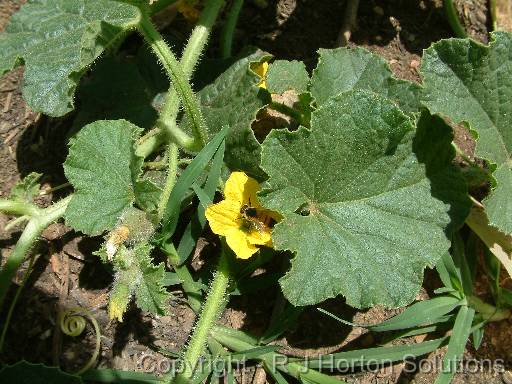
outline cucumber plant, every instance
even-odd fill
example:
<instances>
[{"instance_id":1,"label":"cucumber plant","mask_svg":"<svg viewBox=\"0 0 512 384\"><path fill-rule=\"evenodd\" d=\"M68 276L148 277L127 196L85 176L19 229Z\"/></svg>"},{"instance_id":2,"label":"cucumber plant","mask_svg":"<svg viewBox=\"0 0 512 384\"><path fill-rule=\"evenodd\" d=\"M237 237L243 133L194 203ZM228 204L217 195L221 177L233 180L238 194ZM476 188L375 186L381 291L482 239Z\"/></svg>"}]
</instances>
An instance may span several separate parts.
<instances>
[{"instance_id":1,"label":"cucumber plant","mask_svg":"<svg viewBox=\"0 0 512 384\"><path fill-rule=\"evenodd\" d=\"M44 209L33 202L38 190L37 175L28 175L0 205L0 210L19 217L17 223L26 222L22 235L0 271L0 305L5 305L6 294L15 273L26 258L41 232L51 223L63 217L67 225L87 236L104 236L104 244L95 254L112 267L115 276L109 299L109 317L121 321L132 298L139 308L159 316L170 312L168 286L180 284L199 319L180 359L180 369L162 378L90 369L71 376L55 369L24 363L2 369L0 377L14 377L20 369L58 377L63 382L134 380L185 383L218 380L219 371L195 369L205 357L221 362L231 380L230 358L259 360L279 384L290 376L308 383L341 382L319 371L376 357L399 362L407 356L420 356L447 344L446 366L459 359L471 334L476 345L480 344L484 323L508 318L512 295L498 283L501 263L511 276L512 190L512 56L512 34L495 32L488 47L463 38L440 41L424 52L421 69L422 84L396 79L383 59L361 48L320 49L317 66L310 75L301 61L273 60L271 55L256 49L231 56L233 27L242 4L234 2L222 39L223 71L195 92L190 83L224 1L207 0L179 60L151 20L151 15L175 2L167 0L149 2L141 0L30 0L13 17L0 39L0 70L2 74L24 63L23 97L31 108L52 117L64 116L80 105L74 116L64 173L75 191ZM400 315L368 329L373 332L398 332L394 338L453 329L452 335L405 347L386 347L337 353L329 366L319 361L292 361L279 366L272 365L281 355L270 344L286 330L286 319L297 319L301 307L317 304L341 294L352 307L367 308L377 305L396 308L411 304L418 295L426 268L436 267L445 286L431 300L413 304ZM276 284L288 303L260 339L216 325L230 296ZM197 240L207 224L218 237L218 267L208 287L193 277L188 265ZM477 262L474 248L485 245L488 272L492 278L495 307L477 298L472 290ZM476 156L485 161L485 168L466 157L468 165L454 162L458 148L454 145L451 124L466 124L477 140ZM290 123L265 134L255 131L256 115L265 107L287 115ZM287 272L251 277L253 271L273 258L291 259ZM122 40L137 32L147 44L134 56L123 55ZM471 196L471 188L477 181L491 186L482 203ZM167 264L155 264L152 255L157 249L167 256ZM293 94L294 105L284 104L276 95ZM449 382L454 373L449 370L438 377L438 383ZM9 324L6 320L0 344L4 342ZM195 2L180 1L180 9Z\"/></svg>"}]
</instances>

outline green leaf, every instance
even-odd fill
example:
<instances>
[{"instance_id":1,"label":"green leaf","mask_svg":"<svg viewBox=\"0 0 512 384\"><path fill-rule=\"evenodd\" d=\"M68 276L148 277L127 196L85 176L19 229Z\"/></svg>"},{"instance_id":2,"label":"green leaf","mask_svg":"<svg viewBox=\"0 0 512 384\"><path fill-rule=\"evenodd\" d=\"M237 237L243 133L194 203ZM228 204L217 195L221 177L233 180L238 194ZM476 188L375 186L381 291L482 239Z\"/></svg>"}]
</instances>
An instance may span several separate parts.
<instances>
[{"instance_id":1,"label":"green leaf","mask_svg":"<svg viewBox=\"0 0 512 384\"><path fill-rule=\"evenodd\" d=\"M195 247L199 237L203 231L206 221L205 212L206 208L200 198L200 203L195 214L191 219L184 232L180 240L177 250L180 265L186 262ZM223 164L223 160L225 151L225 141L223 141L219 147L212 160L212 164L204 188L204 194L207 196L203 200L207 199L211 204L218 186ZM195 183L192 186L197 195L198 189L194 188Z\"/></svg>"},{"instance_id":2,"label":"green leaf","mask_svg":"<svg viewBox=\"0 0 512 384\"><path fill-rule=\"evenodd\" d=\"M104 50L125 34L127 30L136 26L141 18L140 10L136 7L122 2L106 0L30 0L11 19L5 33L0 36L0 75L23 63L25 64L23 96L32 109L53 116L61 116L72 110L74 106L73 98L76 87L81 76L89 65L93 63Z\"/></svg>"},{"instance_id":3,"label":"green leaf","mask_svg":"<svg viewBox=\"0 0 512 384\"><path fill-rule=\"evenodd\" d=\"M83 380L79 377L71 375L62 371L56 367L49 367L42 364L35 364L24 361L20 361L13 365L9 366L4 366L0 371L0 382L5 383L32 384L46 384L50 383L55 384L81 384Z\"/></svg>"},{"instance_id":4,"label":"green leaf","mask_svg":"<svg viewBox=\"0 0 512 384\"><path fill-rule=\"evenodd\" d=\"M211 136L219 132L222 127L227 125L231 128L226 140L226 151L224 160L227 166L234 170L243 170L255 177L262 177L263 175L259 167L261 152L261 147L254 134L250 124L256 119L256 114L266 103L265 98L259 95L261 89L257 87L260 79L249 67L251 62L256 62L268 56L263 51L258 51L237 61L211 84L202 89L198 94L202 112L210 132ZM184 123L186 127L190 127L190 120L185 116Z\"/></svg>"},{"instance_id":5,"label":"green leaf","mask_svg":"<svg viewBox=\"0 0 512 384\"><path fill-rule=\"evenodd\" d=\"M65 217L68 225L89 235L97 235L108 229L112 229L122 215L135 201L135 185L141 169L142 159L136 156L134 150L135 141L140 131L138 127L124 120L96 121L83 128L70 142L69 154L64 164L65 175L75 188L75 192L66 210Z\"/></svg>"},{"instance_id":6,"label":"green leaf","mask_svg":"<svg viewBox=\"0 0 512 384\"><path fill-rule=\"evenodd\" d=\"M413 122L389 101L367 91L356 91L342 94L332 99L312 114L312 131L302 128L295 132L273 131L263 143L262 168L270 176L267 187L260 193L262 204L268 208L279 212L284 218L274 229L272 236L275 249L296 252L290 271L280 281L285 296L293 305L311 305L340 294L344 295L351 306L368 307L377 304L396 307L411 303L421 286L423 270L426 266L433 266L443 253L447 251L450 243L445 234L451 224L450 210L456 212L454 221L460 221L459 212L461 208L443 201L446 197L435 178L442 175L441 182L445 182L445 174L451 166L451 135L437 133L431 136L418 133L416 137ZM433 148L440 152L437 156L425 156ZM452 190L461 191L453 180ZM456 199L461 201L468 197L464 194ZM433 192L441 192L441 196L432 196Z\"/></svg>"},{"instance_id":7,"label":"green leaf","mask_svg":"<svg viewBox=\"0 0 512 384\"><path fill-rule=\"evenodd\" d=\"M409 81L395 79L385 59L362 48L352 48L320 49L318 65L313 71L311 82L311 94L316 100L318 106L322 105L331 97L350 90L365 89L373 91L392 100L405 112L418 112L420 108L419 100L421 87L417 84Z\"/></svg>"},{"instance_id":8,"label":"green leaf","mask_svg":"<svg viewBox=\"0 0 512 384\"><path fill-rule=\"evenodd\" d=\"M10 193L9 198L16 201L32 203L34 199L38 194L40 189L39 179L41 178L42 174L36 172L32 172L26 176L20 181L15 184Z\"/></svg>"},{"instance_id":9,"label":"green leaf","mask_svg":"<svg viewBox=\"0 0 512 384\"><path fill-rule=\"evenodd\" d=\"M458 314L456 318L452 334L448 345L448 349L443 359L443 364L442 371L436 379L435 384L447 384L451 382L451 380L455 373L462 358L466 344L470 335L472 322L475 314L475 310L466 306L462 306L459 310Z\"/></svg>"},{"instance_id":10,"label":"green leaf","mask_svg":"<svg viewBox=\"0 0 512 384\"><path fill-rule=\"evenodd\" d=\"M169 295L165 289L164 284L165 273L163 262L157 266L153 265L150 257L151 247L145 243L139 243L132 248L120 247L113 260L116 273L109 304L109 312L112 317L120 317L126 310L126 308L132 296L135 296L136 305L143 310L159 315L166 315L166 303L169 299Z\"/></svg>"},{"instance_id":11,"label":"green leaf","mask_svg":"<svg viewBox=\"0 0 512 384\"><path fill-rule=\"evenodd\" d=\"M136 182L135 186L136 204L140 207L145 211L151 213L156 213L162 190L161 188L149 179L144 179Z\"/></svg>"},{"instance_id":12,"label":"green leaf","mask_svg":"<svg viewBox=\"0 0 512 384\"><path fill-rule=\"evenodd\" d=\"M230 130L230 126L224 126L216 135L196 156L178 179L171 193L168 203L164 212L162 233L162 240L168 240L175 231L179 215L179 209L182 201L187 192L203 173L204 170L219 149L224 149L223 144L227 134Z\"/></svg>"},{"instance_id":13,"label":"green leaf","mask_svg":"<svg viewBox=\"0 0 512 384\"><path fill-rule=\"evenodd\" d=\"M292 90L299 94L307 91L309 80L309 76L306 70L304 63L300 61L296 61L276 60L270 65L266 75L266 87L269 92L281 94L287 91Z\"/></svg>"},{"instance_id":14,"label":"green leaf","mask_svg":"<svg viewBox=\"0 0 512 384\"><path fill-rule=\"evenodd\" d=\"M470 39L451 39L438 42L424 52L421 69L425 86L423 102L431 111L448 117L455 123L465 122L477 135L476 155L497 165L493 175L497 183L492 192L484 201L491 225L508 234L512 233L512 160L512 104L510 100L512 96L512 33L492 33L490 46L484 46Z\"/></svg>"}]
</instances>

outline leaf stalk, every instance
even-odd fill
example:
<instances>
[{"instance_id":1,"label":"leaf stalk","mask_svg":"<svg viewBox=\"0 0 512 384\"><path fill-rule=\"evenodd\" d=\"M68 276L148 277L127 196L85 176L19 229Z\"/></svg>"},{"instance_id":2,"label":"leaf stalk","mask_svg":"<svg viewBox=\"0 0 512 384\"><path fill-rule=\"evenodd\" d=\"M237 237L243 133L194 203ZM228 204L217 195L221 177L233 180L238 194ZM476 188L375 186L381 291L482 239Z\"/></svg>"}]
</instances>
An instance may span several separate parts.
<instances>
[{"instance_id":1,"label":"leaf stalk","mask_svg":"<svg viewBox=\"0 0 512 384\"><path fill-rule=\"evenodd\" d=\"M34 206L33 214L11 254L7 259L3 268L0 272L0 309L2 305L13 277L40 234L48 225L62 217L72 196L71 195L42 210ZM4 205L3 210L7 212L14 212L7 210L8 206Z\"/></svg>"},{"instance_id":2,"label":"leaf stalk","mask_svg":"<svg viewBox=\"0 0 512 384\"><path fill-rule=\"evenodd\" d=\"M182 373L178 374L172 383L176 384L187 383L194 377L194 370L200 358L204 352L209 335L211 330L220 316L226 301L226 294L230 278L229 266L225 250L223 248L220 258L217 270L214 276L206 299L187 348L184 354L182 363L183 367Z\"/></svg>"}]
</instances>

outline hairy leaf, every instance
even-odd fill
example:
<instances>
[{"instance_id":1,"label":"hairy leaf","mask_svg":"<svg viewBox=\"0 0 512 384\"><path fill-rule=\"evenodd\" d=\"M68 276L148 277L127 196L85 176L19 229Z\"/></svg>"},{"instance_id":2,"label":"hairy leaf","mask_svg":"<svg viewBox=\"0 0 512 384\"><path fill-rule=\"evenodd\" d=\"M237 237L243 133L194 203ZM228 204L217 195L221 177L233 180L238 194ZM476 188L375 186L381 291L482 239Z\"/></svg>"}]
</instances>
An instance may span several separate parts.
<instances>
[{"instance_id":1,"label":"hairy leaf","mask_svg":"<svg viewBox=\"0 0 512 384\"><path fill-rule=\"evenodd\" d=\"M483 202L488 214L490 223L506 233L512 233L512 143L512 33L493 33L490 45L484 46L470 39L452 39L439 42L425 51L421 69L425 86L423 101L432 113L438 113L448 117L455 123L466 122L477 135L476 155L495 164L496 168L493 174L496 184L492 192Z\"/></svg>"},{"instance_id":2,"label":"hairy leaf","mask_svg":"<svg viewBox=\"0 0 512 384\"><path fill-rule=\"evenodd\" d=\"M414 124L393 103L367 91L356 91L341 94L327 102L312 115L311 131L303 128L295 132L273 131L263 143L262 168L270 176L267 187L260 193L262 204L282 214L284 219L275 226L272 236L275 248L296 252L291 269L280 282L285 296L295 305L314 304L342 293L351 306L368 307L378 304L395 307L405 305L413 300L421 285L423 270L426 266L433 266L450 245L446 233L452 220L460 224L463 208L454 209L448 202L455 192L446 193L438 184L446 181L447 170L451 165L451 135L441 132L431 135L415 135ZM449 155L437 156L427 155L433 147ZM452 205L464 200L464 187L454 188L462 194ZM457 217L452 219L450 215L452 209Z\"/></svg>"},{"instance_id":3,"label":"hairy leaf","mask_svg":"<svg viewBox=\"0 0 512 384\"><path fill-rule=\"evenodd\" d=\"M78 82L85 69L110 45L124 34L128 29L137 26L141 16L139 9L133 5L111 0L30 0L12 18L4 34L0 35L0 75L23 63L25 64L23 96L32 109L53 116L62 116L73 109L73 95Z\"/></svg>"},{"instance_id":4,"label":"hairy leaf","mask_svg":"<svg viewBox=\"0 0 512 384\"><path fill-rule=\"evenodd\" d=\"M298 61L277 60L270 65L266 75L266 84L267 90L271 93L276 93L281 94L289 90L294 90L299 94L307 91L309 81L309 77L303 62Z\"/></svg>"},{"instance_id":5,"label":"hairy leaf","mask_svg":"<svg viewBox=\"0 0 512 384\"><path fill-rule=\"evenodd\" d=\"M151 247L146 243L140 243L131 248L121 247L114 257L115 280L110 299L109 306L109 313L111 318L115 317L122 321L122 316L133 295L138 307L146 311L159 315L165 315L166 311L165 307L169 296L163 285L165 272L164 267L162 263L157 266L153 265L150 257Z\"/></svg>"},{"instance_id":6,"label":"hairy leaf","mask_svg":"<svg viewBox=\"0 0 512 384\"><path fill-rule=\"evenodd\" d=\"M254 176L261 177L262 173L259 167L261 152L261 147L251 128L251 124L255 118L257 112L266 104L265 99L259 96L260 88L256 87L260 78L249 69L250 62L258 61L267 55L261 51L257 52L241 59L236 62L210 85L202 89L198 94L201 105L201 109L206 120L211 136L215 135L224 126L230 126L230 131L226 139L226 151L224 160L227 166L234 170L243 170ZM185 117L185 126L190 125L190 121Z\"/></svg>"},{"instance_id":7,"label":"hairy leaf","mask_svg":"<svg viewBox=\"0 0 512 384\"><path fill-rule=\"evenodd\" d=\"M361 89L371 90L392 100L405 112L418 112L420 107L419 100L420 88L418 84L408 81L395 79L386 61L381 57L361 48L338 48L336 49L320 49L318 65L314 71L311 80L311 93L319 106L323 104L331 97L347 91Z\"/></svg>"},{"instance_id":8,"label":"hairy leaf","mask_svg":"<svg viewBox=\"0 0 512 384\"><path fill-rule=\"evenodd\" d=\"M10 199L19 201L32 203L34 199L38 194L40 189L39 179L41 178L42 174L36 172L32 172L26 176L20 181L15 184L10 193Z\"/></svg>"},{"instance_id":9,"label":"hairy leaf","mask_svg":"<svg viewBox=\"0 0 512 384\"><path fill-rule=\"evenodd\" d=\"M131 207L135 199L135 185L141 169L142 159L136 156L134 150L135 141L140 131L138 127L124 120L107 120L95 122L84 127L70 143L70 149L69 154L64 164L64 169L66 176L76 190L66 210L65 217L68 225L89 235L97 235L108 229L112 229L127 208Z\"/></svg>"}]
</instances>

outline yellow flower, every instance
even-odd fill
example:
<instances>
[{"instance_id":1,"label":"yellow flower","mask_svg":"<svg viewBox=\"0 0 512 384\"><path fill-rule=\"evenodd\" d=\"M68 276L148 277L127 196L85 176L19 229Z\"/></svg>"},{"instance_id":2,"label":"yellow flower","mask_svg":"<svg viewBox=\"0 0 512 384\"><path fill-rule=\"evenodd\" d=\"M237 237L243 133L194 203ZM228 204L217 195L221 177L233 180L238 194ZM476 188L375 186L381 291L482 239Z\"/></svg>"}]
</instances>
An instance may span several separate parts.
<instances>
[{"instance_id":1,"label":"yellow flower","mask_svg":"<svg viewBox=\"0 0 512 384\"><path fill-rule=\"evenodd\" d=\"M263 208L259 203L256 194L260 188L259 183L242 172L233 172L227 181L224 190L225 200L208 207L205 213L208 221L213 232L226 238L227 244L235 253L238 258L247 259L257 252L260 246L272 246L271 231L271 223L280 220L278 214Z\"/></svg>"},{"instance_id":2,"label":"yellow flower","mask_svg":"<svg viewBox=\"0 0 512 384\"><path fill-rule=\"evenodd\" d=\"M270 64L266 61L263 62L258 64L252 68L253 70L261 79L258 85L258 87L265 89L266 89L266 74L268 70L269 65Z\"/></svg>"},{"instance_id":3,"label":"yellow flower","mask_svg":"<svg viewBox=\"0 0 512 384\"><path fill-rule=\"evenodd\" d=\"M200 13L200 11L195 7L199 4L197 0L179 0L177 6L177 10L190 22L194 23L199 19Z\"/></svg>"}]
</instances>

